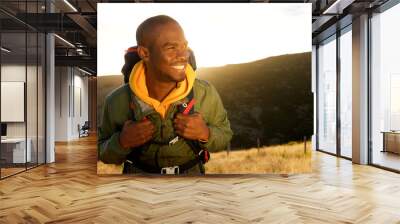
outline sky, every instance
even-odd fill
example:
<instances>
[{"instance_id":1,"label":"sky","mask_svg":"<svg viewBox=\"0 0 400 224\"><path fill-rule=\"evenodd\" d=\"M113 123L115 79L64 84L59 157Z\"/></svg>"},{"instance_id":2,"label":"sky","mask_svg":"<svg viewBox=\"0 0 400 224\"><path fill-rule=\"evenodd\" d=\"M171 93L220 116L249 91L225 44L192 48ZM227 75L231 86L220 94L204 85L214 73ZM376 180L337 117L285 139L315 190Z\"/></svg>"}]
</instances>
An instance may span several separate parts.
<instances>
[{"instance_id":1,"label":"sky","mask_svg":"<svg viewBox=\"0 0 400 224\"><path fill-rule=\"evenodd\" d=\"M288 4L266 3L207 3L167 3L98 3L98 9L97 38L98 76L107 75L120 75L124 60L124 53L128 47L136 45L136 29L141 22L150 17L163 14L170 16L179 22L183 29L190 48L194 51L198 68L205 67L212 67L249 62L272 56L293 53L310 52L312 47L311 38L311 4L293 3Z\"/></svg>"}]
</instances>

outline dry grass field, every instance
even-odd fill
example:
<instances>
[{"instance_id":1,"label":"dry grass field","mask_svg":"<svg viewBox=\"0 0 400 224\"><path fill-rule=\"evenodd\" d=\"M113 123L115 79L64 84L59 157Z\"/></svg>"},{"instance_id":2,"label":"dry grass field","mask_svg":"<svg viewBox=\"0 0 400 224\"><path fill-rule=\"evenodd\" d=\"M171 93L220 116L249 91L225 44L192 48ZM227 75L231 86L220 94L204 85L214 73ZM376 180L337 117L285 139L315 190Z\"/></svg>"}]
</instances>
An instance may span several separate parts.
<instances>
[{"instance_id":1,"label":"dry grass field","mask_svg":"<svg viewBox=\"0 0 400 224\"><path fill-rule=\"evenodd\" d=\"M239 150L231 151L228 156L227 152L219 152L211 154L211 160L206 165L206 174L257 174L274 173L283 174L304 173L311 172L311 149L310 142L306 142L306 153L304 150L304 143L300 142L293 142L283 145L264 147L259 149L255 148L243 150ZM107 165L99 161L97 164L97 170L98 174L122 174L122 167L117 165Z\"/></svg>"},{"instance_id":2,"label":"dry grass field","mask_svg":"<svg viewBox=\"0 0 400 224\"><path fill-rule=\"evenodd\" d=\"M287 144L274 146L264 147L259 149L255 148L244 150L233 151L228 154L225 152L211 153L211 160L206 165L206 173L211 174L232 174L277 173L281 174L304 173L311 172L311 149L310 142L306 142L306 151L304 151L304 143L298 142L292 142Z\"/></svg>"}]
</instances>

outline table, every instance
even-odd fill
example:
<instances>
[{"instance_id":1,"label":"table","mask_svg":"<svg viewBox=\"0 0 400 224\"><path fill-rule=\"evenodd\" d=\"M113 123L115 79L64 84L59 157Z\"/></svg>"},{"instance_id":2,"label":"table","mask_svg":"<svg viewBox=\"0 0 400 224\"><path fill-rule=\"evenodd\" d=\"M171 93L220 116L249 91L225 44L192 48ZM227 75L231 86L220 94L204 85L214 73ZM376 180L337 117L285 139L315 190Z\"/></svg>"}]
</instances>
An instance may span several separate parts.
<instances>
[{"instance_id":1,"label":"table","mask_svg":"<svg viewBox=\"0 0 400 224\"><path fill-rule=\"evenodd\" d=\"M4 161L5 159L5 163L22 163L31 162L31 148L32 142L30 138L28 138L25 142L25 138L8 138L4 139L1 139L1 156ZM26 142L28 143L25 152L25 148Z\"/></svg>"},{"instance_id":2,"label":"table","mask_svg":"<svg viewBox=\"0 0 400 224\"><path fill-rule=\"evenodd\" d=\"M384 131L380 133L383 133L383 148L382 152L390 152L398 154L400 154L400 131Z\"/></svg>"}]
</instances>

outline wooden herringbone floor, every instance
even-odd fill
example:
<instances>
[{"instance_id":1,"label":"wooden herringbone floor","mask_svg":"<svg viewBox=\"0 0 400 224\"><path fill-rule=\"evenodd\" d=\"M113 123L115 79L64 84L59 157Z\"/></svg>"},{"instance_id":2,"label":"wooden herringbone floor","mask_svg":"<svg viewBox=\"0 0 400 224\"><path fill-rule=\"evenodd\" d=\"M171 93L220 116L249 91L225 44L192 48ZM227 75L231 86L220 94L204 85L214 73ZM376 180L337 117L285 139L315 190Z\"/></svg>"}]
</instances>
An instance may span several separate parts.
<instances>
[{"instance_id":1,"label":"wooden herringbone floor","mask_svg":"<svg viewBox=\"0 0 400 224\"><path fill-rule=\"evenodd\" d=\"M400 223L400 175L368 166L352 165L350 161L340 159L321 153L313 153L313 173L287 176L281 175L263 175L186 177L182 178L168 177L96 176L96 145L94 137L86 139L68 144L57 144L56 163L39 167L24 173L0 181L0 223L172 223L343 223Z\"/></svg>"}]
</instances>

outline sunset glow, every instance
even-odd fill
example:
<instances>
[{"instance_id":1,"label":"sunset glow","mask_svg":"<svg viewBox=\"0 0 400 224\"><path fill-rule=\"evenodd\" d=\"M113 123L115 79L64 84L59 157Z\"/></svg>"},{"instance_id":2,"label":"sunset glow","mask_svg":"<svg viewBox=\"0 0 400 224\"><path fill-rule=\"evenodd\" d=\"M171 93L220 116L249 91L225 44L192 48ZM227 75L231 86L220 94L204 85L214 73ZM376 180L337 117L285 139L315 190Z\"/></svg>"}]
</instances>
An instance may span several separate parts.
<instances>
[{"instance_id":1,"label":"sunset glow","mask_svg":"<svg viewBox=\"0 0 400 224\"><path fill-rule=\"evenodd\" d=\"M183 28L190 47L194 51L198 67L211 67L248 62L276 55L311 51L311 4L266 4L262 3L236 4L163 4L151 3L133 4L129 3L123 4L101 3L98 7L98 75L118 75L124 62L123 56L126 48L136 45L135 33L137 26L143 21L149 17L162 14L170 16L177 20Z\"/></svg>"}]
</instances>

